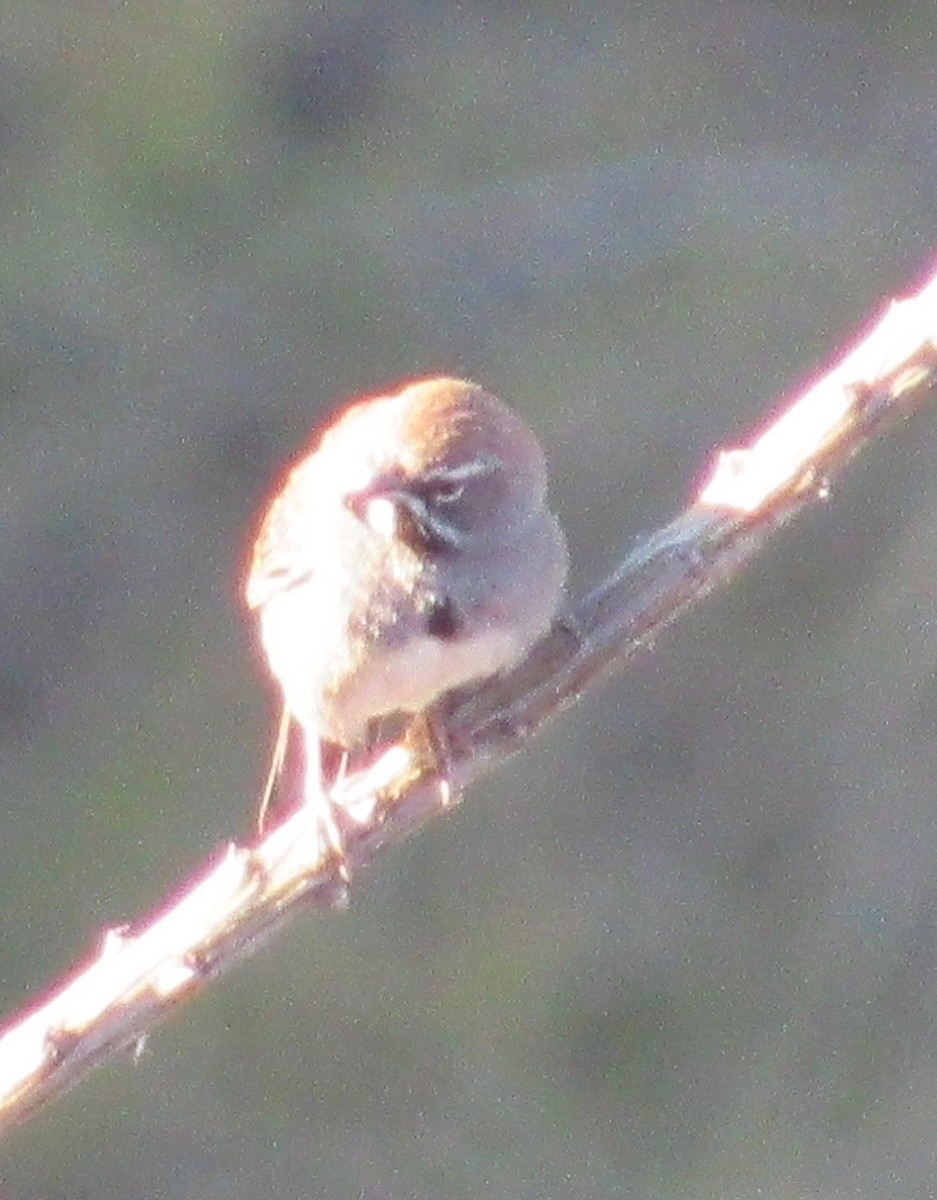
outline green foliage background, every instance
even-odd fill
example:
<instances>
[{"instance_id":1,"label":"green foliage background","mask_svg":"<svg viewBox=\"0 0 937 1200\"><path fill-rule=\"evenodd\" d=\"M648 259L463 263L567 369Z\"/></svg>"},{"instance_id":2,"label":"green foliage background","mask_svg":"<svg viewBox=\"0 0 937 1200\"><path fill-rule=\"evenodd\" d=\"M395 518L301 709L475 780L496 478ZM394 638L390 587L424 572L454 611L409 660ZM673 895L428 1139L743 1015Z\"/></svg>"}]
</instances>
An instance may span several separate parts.
<instances>
[{"instance_id":1,"label":"green foliage background","mask_svg":"<svg viewBox=\"0 0 937 1200\"><path fill-rule=\"evenodd\" d=\"M585 590L638 537L679 508L711 455L831 356L887 295L919 277L937 245L935 5L688 0L660 4L439 2L7 0L0 13L0 594L0 1002L13 1013L91 948L103 927L143 915L225 840L244 835L267 751L272 703L238 595L253 523L275 476L335 400L412 375L442 369L474 376L520 408L549 447L555 500L573 545L573 590ZM356 884L349 913L303 922L153 1036L142 1062L111 1064L8 1141L0 1167L3 1195L12 1198L458 1197L889 1198L929 1196L937 1170L937 934L935 422L926 414L867 454L825 505L787 532L747 577L691 617L626 675L597 690L459 809Z\"/></svg>"}]
</instances>

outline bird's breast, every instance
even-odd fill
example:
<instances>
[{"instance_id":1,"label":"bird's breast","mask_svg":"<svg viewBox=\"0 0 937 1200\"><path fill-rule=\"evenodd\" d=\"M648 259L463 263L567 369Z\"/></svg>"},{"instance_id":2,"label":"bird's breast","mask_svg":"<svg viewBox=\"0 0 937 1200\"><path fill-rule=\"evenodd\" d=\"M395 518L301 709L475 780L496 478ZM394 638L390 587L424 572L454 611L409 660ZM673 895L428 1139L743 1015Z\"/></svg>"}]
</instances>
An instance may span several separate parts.
<instances>
[{"instance_id":1,"label":"bird's breast","mask_svg":"<svg viewBox=\"0 0 937 1200\"><path fill-rule=\"evenodd\" d=\"M372 651L334 690L322 715L327 737L346 745L353 744L362 737L371 719L395 712L416 713L424 711L442 695L471 682L494 674L512 664L524 649L512 631L493 626L477 630L471 635L445 641L425 633L412 636L404 642Z\"/></svg>"}]
</instances>

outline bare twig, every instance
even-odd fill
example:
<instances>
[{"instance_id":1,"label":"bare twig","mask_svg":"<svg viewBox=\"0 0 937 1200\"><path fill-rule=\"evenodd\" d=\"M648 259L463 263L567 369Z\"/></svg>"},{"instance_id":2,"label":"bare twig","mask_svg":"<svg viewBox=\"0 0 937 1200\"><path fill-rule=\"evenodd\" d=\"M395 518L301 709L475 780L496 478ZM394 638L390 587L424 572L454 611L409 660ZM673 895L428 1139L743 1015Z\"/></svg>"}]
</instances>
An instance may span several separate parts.
<instances>
[{"instance_id":1,"label":"bare twig","mask_svg":"<svg viewBox=\"0 0 937 1200\"><path fill-rule=\"evenodd\" d=\"M694 602L731 577L758 550L768 535L810 502L824 498L831 478L882 426L933 399L937 390L937 275L914 296L893 305L850 354L740 448L722 452L710 478L687 509L635 549L606 582L565 612L517 669L460 697L448 714L449 778L456 791L492 764L519 750L530 736L602 674L621 665ZM312 898L327 906L341 899L343 890L319 844L308 812L299 811L256 846L230 846L157 914L133 928L109 931L92 959L27 1012L14 1018L0 1037L0 1129L11 1127L120 1049L134 1045L171 1010L244 955ZM390 748L369 768L344 782L339 796L350 867L356 874L380 849L422 826L441 811L439 768L416 762L405 744Z\"/></svg>"}]
</instances>

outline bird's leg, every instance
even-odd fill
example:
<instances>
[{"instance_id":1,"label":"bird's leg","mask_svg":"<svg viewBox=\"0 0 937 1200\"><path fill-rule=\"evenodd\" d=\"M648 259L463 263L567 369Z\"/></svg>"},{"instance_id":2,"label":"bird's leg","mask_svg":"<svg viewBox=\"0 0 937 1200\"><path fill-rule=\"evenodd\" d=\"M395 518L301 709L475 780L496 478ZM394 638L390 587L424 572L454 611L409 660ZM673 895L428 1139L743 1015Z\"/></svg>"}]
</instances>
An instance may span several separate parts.
<instances>
[{"instance_id":1,"label":"bird's leg","mask_svg":"<svg viewBox=\"0 0 937 1200\"><path fill-rule=\"evenodd\" d=\"M306 729L305 734L305 770L304 805L310 807L320 841L328 856L334 863L341 880L347 884L350 878L343 836L335 817L335 804L326 788L323 771L321 742L312 730Z\"/></svg>"},{"instance_id":2,"label":"bird's leg","mask_svg":"<svg viewBox=\"0 0 937 1200\"><path fill-rule=\"evenodd\" d=\"M341 752L335 775L334 781L332 785L333 789L340 789L348 776L348 767L350 759L350 754L348 750L343 748Z\"/></svg>"},{"instance_id":3,"label":"bird's leg","mask_svg":"<svg viewBox=\"0 0 937 1200\"><path fill-rule=\"evenodd\" d=\"M406 744L412 755L413 768L412 777L416 779L431 772L437 774L441 807L446 808L452 802L451 769L451 755L449 741L441 713L438 709L432 707L416 715L410 723L406 732Z\"/></svg>"}]
</instances>

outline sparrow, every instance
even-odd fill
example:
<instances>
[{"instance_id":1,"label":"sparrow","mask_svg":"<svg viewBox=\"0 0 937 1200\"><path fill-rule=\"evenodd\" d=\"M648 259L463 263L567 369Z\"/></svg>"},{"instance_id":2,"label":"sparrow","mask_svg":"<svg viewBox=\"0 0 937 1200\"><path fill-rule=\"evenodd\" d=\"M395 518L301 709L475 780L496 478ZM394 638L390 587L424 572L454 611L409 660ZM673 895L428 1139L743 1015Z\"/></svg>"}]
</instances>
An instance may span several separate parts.
<instances>
[{"instance_id":1,"label":"sparrow","mask_svg":"<svg viewBox=\"0 0 937 1200\"><path fill-rule=\"evenodd\" d=\"M444 742L436 717L452 692L515 666L559 610L567 569L567 548L559 522L548 507L544 452L532 430L505 405L472 381L435 376L347 405L324 427L309 452L296 463L268 507L255 542L245 590L247 606L256 613L267 664L283 695L282 716L258 822L263 832L292 729L301 735L304 763L303 803L312 806L320 842L337 858L345 878L343 843L329 791L350 759L373 750L387 724L406 730L422 724L443 759Z\"/></svg>"}]
</instances>

